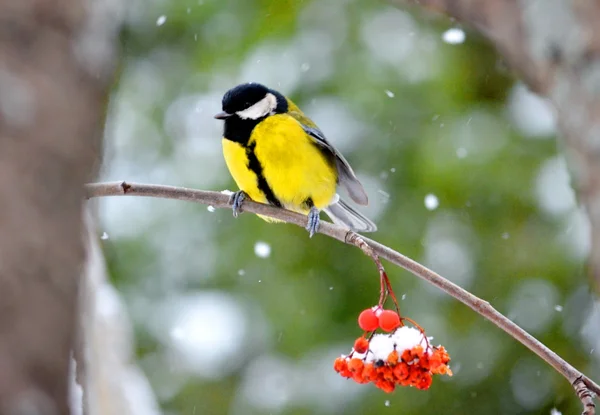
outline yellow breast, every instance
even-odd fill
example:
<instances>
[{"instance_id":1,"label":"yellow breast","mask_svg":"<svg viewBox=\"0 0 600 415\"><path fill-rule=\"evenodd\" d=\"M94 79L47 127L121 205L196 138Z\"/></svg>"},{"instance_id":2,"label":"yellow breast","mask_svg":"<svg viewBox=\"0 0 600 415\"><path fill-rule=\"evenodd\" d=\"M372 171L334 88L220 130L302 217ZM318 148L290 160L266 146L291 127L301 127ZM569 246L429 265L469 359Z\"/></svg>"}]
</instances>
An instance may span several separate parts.
<instances>
[{"instance_id":1,"label":"yellow breast","mask_svg":"<svg viewBox=\"0 0 600 415\"><path fill-rule=\"evenodd\" d=\"M222 143L224 157L228 168L239 189L247 193L250 198L255 201L261 203L267 203L267 199L258 187L258 180L256 175L249 167L249 162L246 149L240 144L223 138Z\"/></svg>"},{"instance_id":2,"label":"yellow breast","mask_svg":"<svg viewBox=\"0 0 600 415\"><path fill-rule=\"evenodd\" d=\"M310 199L317 208L321 209L329 205L336 193L337 179L337 172L333 163L324 156L297 121L287 114L278 114L266 118L253 129L249 145L255 144L254 151L262 166L263 174L275 195L286 208L303 213L309 212L305 202Z\"/></svg>"}]
</instances>

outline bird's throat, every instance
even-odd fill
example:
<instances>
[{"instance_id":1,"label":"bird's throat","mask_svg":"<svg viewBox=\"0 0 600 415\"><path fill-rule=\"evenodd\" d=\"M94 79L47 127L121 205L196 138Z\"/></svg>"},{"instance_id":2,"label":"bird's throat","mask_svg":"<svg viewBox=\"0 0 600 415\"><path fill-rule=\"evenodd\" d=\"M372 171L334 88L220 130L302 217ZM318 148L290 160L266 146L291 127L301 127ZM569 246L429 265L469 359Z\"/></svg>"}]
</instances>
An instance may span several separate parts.
<instances>
[{"instance_id":1,"label":"bird's throat","mask_svg":"<svg viewBox=\"0 0 600 415\"><path fill-rule=\"evenodd\" d=\"M250 139L251 133L258 123L264 119L264 117L256 120L248 119L242 119L234 115L224 121L224 138L231 141L236 142L246 147Z\"/></svg>"}]
</instances>

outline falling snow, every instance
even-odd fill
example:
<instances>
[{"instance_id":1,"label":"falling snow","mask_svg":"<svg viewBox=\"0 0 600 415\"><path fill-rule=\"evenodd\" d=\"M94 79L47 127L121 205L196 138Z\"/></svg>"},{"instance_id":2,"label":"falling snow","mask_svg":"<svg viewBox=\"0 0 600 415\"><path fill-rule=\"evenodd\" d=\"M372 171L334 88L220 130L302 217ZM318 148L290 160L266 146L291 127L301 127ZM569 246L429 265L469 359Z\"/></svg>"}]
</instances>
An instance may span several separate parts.
<instances>
[{"instance_id":1,"label":"falling snow","mask_svg":"<svg viewBox=\"0 0 600 415\"><path fill-rule=\"evenodd\" d=\"M109 239L109 235L105 232L103 232L100 238L103 240L105 240Z\"/></svg>"},{"instance_id":2,"label":"falling snow","mask_svg":"<svg viewBox=\"0 0 600 415\"><path fill-rule=\"evenodd\" d=\"M161 26L166 22L167 18L165 15L160 15L162 16L159 16L156 22L157 27L158 26Z\"/></svg>"},{"instance_id":3,"label":"falling snow","mask_svg":"<svg viewBox=\"0 0 600 415\"><path fill-rule=\"evenodd\" d=\"M212 213L212 212L216 212L214 211L216 210L214 206L209 205L208 207L207 205L207 210Z\"/></svg>"},{"instance_id":4,"label":"falling snow","mask_svg":"<svg viewBox=\"0 0 600 415\"><path fill-rule=\"evenodd\" d=\"M378 189L377 191L382 197L382 201L387 203L388 202L390 198L390 194L381 189Z\"/></svg>"},{"instance_id":5,"label":"falling snow","mask_svg":"<svg viewBox=\"0 0 600 415\"><path fill-rule=\"evenodd\" d=\"M562 312L563 308L563 306L559 305L557 305L553 308L558 312Z\"/></svg>"},{"instance_id":6,"label":"falling snow","mask_svg":"<svg viewBox=\"0 0 600 415\"><path fill-rule=\"evenodd\" d=\"M465 33L462 29L456 28L452 28L450 29L449 29L443 33L442 38L445 43L452 44L460 44L464 42L466 35L465 37Z\"/></svg>"},{"instance_id":7,"label":"falling snow","mask_svg":"<svg viewBox=\"0 0 600 415\"><path fill-rule=\"evenodd\" d=\"M390 98L394 98L395 96L395 95L392 91L388 90L385 90L386 95Z\"/></svg>"},{"instance_id":8,"label":"falling snow","mask_svg":"<svg viewBox=\"0 0 600 415\"><path fill-rule=\"evenodd\" d=\"M437 197L433 194L427 194L424 200L425 206L428 210L432 211L436 209L439 205L439 201Z\"/></svg>"},{"instance_id":9,"label":"falling snow","mask_svg":"<svg viewBox=\"0 0 600 415\"><path fill-rule=\"evenodd\" d=\"M270 245L265 242L259 241L255 243L254 250L255 255L261 258L265 258L269 257L271 253L271 249Z\"/></svg>"}]
</instances>

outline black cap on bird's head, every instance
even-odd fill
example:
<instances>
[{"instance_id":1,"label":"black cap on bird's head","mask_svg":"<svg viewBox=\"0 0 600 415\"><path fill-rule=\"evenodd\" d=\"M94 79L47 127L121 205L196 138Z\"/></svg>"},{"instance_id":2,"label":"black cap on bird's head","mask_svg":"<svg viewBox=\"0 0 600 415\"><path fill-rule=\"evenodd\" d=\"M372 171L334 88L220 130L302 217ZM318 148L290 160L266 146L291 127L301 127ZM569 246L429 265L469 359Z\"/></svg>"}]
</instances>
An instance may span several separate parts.
<instances>
[{"instance_id":1,"label":"black cap on bird's head","mask_svg":"<svg viewBox=\"0 0 600 415\"><path fill-rule=\"evenodd\" d=\"M268 88L261 84L252 82L238 85L226 92L222 100L222 106L223 112L215 115L215 118L223 120L233 116L236 116L242 119L247 119L256 120L275 113L285 113L288 109L287 101L283 95L276 91Z\"/></svg>"}]
</instances>

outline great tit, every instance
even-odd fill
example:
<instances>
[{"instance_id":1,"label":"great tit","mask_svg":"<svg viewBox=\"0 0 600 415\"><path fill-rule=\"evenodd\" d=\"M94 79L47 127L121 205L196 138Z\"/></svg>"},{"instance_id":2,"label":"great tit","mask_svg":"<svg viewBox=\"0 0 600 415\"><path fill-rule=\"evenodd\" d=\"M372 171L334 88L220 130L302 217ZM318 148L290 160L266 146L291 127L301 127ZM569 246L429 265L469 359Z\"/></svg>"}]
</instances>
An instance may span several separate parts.
<instances>
[{"instance_id":1,"label":"great tit","mask_svg":"<svg viewBox=\"0 0 600 415\"><path fill-rule=\"evenodd\" d=\"M237 217L244 199L248 197L256 202L265 203L308 215L307 229L311 238L319 228L319 213L323 209L334 222L357 232L374 232L377 228L373 222L344 202L337 193L338 184L345 188L352 200L361 205L368 205L367 194L347 161L325 137L322 131L288 98L276 91L258 83L244 83L231 89L224 94L222 101L222 111L214 117L224 121L224 130L222 142L224 157L228 168L240 190L232 196L233 214ZM278 222L272 218L261 217L269 222Z\"/></svg>"}]
</instances>

